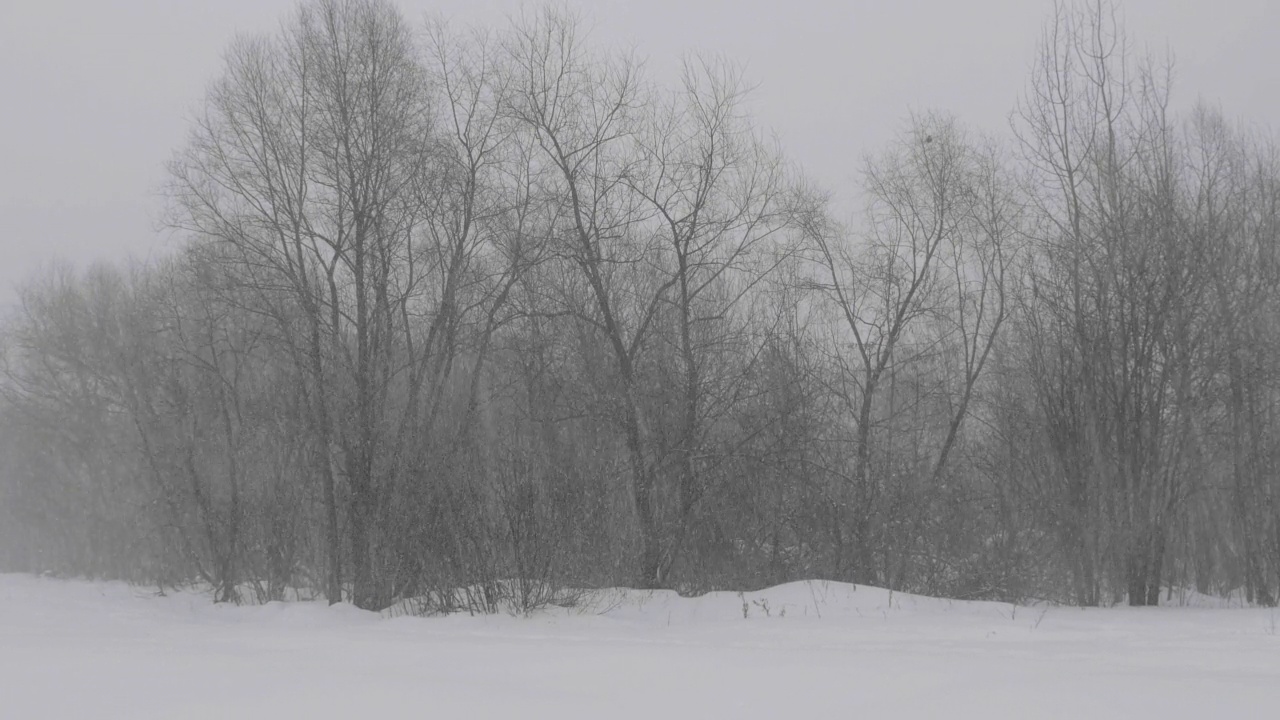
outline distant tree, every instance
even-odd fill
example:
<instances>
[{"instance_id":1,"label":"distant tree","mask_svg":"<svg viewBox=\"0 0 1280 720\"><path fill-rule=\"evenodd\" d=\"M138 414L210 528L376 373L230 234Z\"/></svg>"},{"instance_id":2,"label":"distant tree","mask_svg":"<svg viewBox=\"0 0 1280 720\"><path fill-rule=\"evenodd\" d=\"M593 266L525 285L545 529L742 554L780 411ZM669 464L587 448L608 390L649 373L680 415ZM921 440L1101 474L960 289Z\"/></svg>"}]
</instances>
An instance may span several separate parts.
<instances>
[{"instance_id":1,"label":"distant tree","mask_svg":"<svg viewBox=\"0 0 1280 720\"><path fill-rule=\"evenodd\" d=\"M890 479L895 461L888 446L903 428L896 425L895 385L931 364L939 352L959 356L955 391L947 390L943 407L932 407L916 420L931 425L927 415L945 416L931 460L913 470L927 485L940 482L969 410L973 394L1008 313L1006 276L1015 262L1020 220L1011 191L1001 183L996 157L970 145L952 119L940 116L919 116L894 150L869 164L865 173L868 204L865 244L829 227L813 227L810 234L819 271L818 287L837 313L836 343L850 345L852 353L834 357L839 373L835 389L849 411L853 452L840 503L852 507L852 524L846 552L852 577L861 583L878 580L873 555L879 542L873 524L885 518L882 494L904 479Z\"/></svg>"}]
</instances>

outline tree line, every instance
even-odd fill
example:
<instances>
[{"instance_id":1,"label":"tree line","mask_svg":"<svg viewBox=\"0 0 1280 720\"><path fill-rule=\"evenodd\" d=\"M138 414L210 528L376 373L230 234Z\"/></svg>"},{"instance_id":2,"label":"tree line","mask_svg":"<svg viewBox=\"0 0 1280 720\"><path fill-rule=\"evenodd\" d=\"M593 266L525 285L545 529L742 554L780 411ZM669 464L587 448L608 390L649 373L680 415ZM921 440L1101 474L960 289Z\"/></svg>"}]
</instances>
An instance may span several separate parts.
<instances>
[{"instance_id":1,"label":"tree line","mask_svg":"<svg viewBox=\"0 0 1280 720\"><path fill-rule=\"evenodd\" d=\"M862 161L857 214L845 219L751 116L741 69L720 57L687 57L676 83L655 83L635 57L593 45L573 14L531 9L502 27L413 26L386 0L312 0L272 34L236 38L170 166L166 222L184 242L160 261L52 269L29 279L0 334L0 570L70 574L172 586L204 582L223 602L307 592L377 610L413 598L427 611L539 606L574 588L619 585L696 592L823 578L960 598L1149 604L1180 587L1274 605L1280 585L1280 364L1280 155L1272 138L1204 104L1182 113L1172 104L1172 63L1137 54L1107 3L1059 4L1047 23L1008 137L982 136L943 112L915 113L892 144Z\"/></svg>"}]
</instances>

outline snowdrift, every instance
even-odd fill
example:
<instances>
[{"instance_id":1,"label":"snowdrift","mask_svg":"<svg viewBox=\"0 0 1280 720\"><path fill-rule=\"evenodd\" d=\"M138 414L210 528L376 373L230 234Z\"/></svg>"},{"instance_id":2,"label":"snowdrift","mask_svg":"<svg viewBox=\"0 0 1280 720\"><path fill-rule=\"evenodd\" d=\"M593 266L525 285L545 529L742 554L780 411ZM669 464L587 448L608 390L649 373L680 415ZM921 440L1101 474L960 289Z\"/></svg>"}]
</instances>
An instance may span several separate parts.
<instances>
[{"instance_id":1,"label":"snowdrift","mask_svg":"<svg viewBox=\"0 0 1280 720\"><path fill-rule=\"evenodd\" d=\"M549 608L530 615L411 617L314 602L269 603L261 606L214 605L206 594L181 592L165 595L117 583L92 583L0 574L0 718L376 718L382 716L484 718L755 718L875 716L889 718L1147 718L1269 717L1280 704L1280 615L1265 609L1151 608L1082 609L940 600L839 583L799 582L750 593L713 593L688 599L669 592L610 590L589 592L575 608Z\"/></svg>"}]
</instances>

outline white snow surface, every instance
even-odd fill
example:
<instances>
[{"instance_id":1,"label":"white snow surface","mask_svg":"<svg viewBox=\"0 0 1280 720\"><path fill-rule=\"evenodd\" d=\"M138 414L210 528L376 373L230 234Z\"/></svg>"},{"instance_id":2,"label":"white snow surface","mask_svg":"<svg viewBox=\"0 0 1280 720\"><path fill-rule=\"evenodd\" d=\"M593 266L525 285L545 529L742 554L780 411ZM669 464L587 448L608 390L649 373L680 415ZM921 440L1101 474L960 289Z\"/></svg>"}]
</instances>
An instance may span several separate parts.
<instances>
[{"instance_id":1,"label":"white snow surface","mask_svg":"<svg viewBox=\"0 0 1280 720\"><path fill-rule=\"evenodd\" d=\"M1208 608L1083 609L939 600L838 583L794 583L743 595L722 592L687 599L668 592L602 591L575 608L540 611L531 616L389 617L344 605L301 602L248 606L216 605L199 592L168 594L125 585L0 575L0 718L429 718L645 718L948 718L1280 718L1280 615L1268 609Z\"/></svg>"}]
</instances>

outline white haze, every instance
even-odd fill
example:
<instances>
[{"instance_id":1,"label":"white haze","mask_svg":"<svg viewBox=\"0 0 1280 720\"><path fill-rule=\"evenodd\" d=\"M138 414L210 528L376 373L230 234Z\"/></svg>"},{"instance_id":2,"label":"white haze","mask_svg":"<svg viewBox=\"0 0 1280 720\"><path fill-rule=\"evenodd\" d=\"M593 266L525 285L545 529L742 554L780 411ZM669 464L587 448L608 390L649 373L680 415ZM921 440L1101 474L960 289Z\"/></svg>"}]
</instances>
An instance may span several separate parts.
<instances>
[{"instance_id":1,"label":"white haze","mask_svg":"<svg viewBox=\"0 0 1280 720\"><path fill-rule=\"evenodd\" d=\"M168 237L157 229L165 161L183 141L190 112L219 71L222 51L236 32L270 32L294 9L293 0L109 0L5 0L0 9L0 306L13 301L12 285L56 258L83 262L162 252ZM718 52L746 65L748 77L759 85L753 100L759 120L776 131L790 157L837 194L850 195L861 157L890 138L910 109L950 110L971 126L999 133L1025 82L1039 28L1051 8L1050 0L900 0L793 0L789 2L722 0L577 1L566 3L594 21L596 43L634 47L659 74L669 70L683 52ZM1180 103L1202 99L1221 105L1229 116L1270 124L1280 115L1280 51L1273 39L1280 22L1280 4L1271 0L1123 0L1127 31L1142 45L1157 52L1176 50ZM525 5L517 0L400 0L398 4L410 19L434 12L464 22L499 22Z\"/></svg>"}]
</instances>

